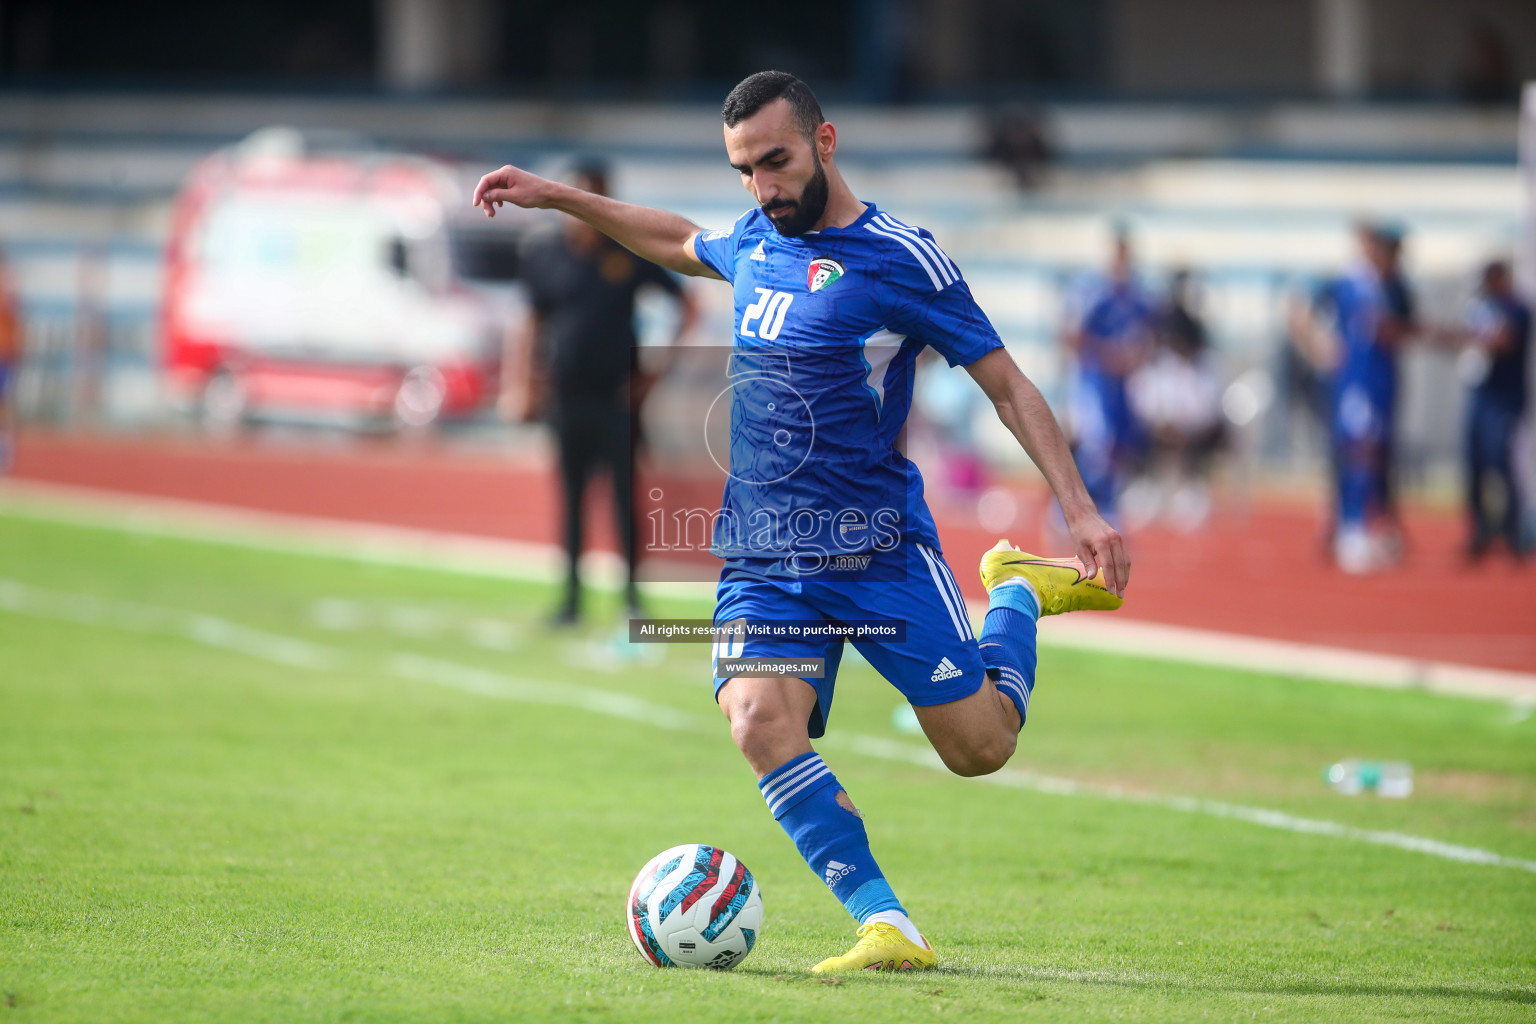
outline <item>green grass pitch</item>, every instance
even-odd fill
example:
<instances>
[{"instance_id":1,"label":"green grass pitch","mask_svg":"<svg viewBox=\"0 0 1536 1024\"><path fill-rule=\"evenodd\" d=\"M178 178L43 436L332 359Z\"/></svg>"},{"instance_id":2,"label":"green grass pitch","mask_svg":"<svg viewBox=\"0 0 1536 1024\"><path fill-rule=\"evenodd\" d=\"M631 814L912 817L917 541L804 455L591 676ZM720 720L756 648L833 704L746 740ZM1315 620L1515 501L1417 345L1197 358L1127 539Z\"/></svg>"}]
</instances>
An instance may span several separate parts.
<instances>
[{"instance_id":1,"label":"green grass pitch","mask_svg":"<svg viewBox=\"0 0 1536 1024\"><path fill-rule=\"evenodd\" d=\"M898 696L865 665L846 662L825 754L865 814L875 850L897 891L944 958L940 971L818 979L806 968L851 943L853 924L770 819L709 695L705 646L650 646L638 657L613 641L614 619L574 637L540 627L553 593L536 584L65 524L0 514L0 1021L641 1021L1536 1020L1536 873L1180 810L1150 797L1190 795L1536 859L1536 721L1499 704L1315 683L1044 647L1038 689L1014 768L1086 782L1092 789L1062 794L964 779L871 753L922 747L891 723ZM767 915L757 950L733 973L653 969L629 945L621 910L632 873L662 847L711 842L735 851L759 878ZM1407 758L1418 770L1419 791L1406 801L1338 797L1319 781L1324 764L1347 755ZM657 614L704 615L682 600L656 603Z\"/></svg>"}]
</instances>

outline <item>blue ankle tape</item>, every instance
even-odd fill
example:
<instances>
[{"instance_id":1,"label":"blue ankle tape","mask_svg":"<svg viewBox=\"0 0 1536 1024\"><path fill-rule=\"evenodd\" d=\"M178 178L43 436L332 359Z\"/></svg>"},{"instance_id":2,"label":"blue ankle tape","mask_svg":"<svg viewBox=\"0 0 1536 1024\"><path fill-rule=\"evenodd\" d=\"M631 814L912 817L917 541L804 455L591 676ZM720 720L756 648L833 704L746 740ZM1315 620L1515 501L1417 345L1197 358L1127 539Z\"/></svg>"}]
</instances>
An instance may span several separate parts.
<instances>
[{"instance_id":1,"label":"blue ankle tape","mask_svg":"<svg viewBox=\"0 0 1536 1024\"><path fill-rule=\"evenodd\" d=\"M1040 611L1038 600L1031 586L1020 583L1012 583L993 588L989 596L989 609L1000 608L1007 608L1028 616L1031 620L1038 620Z\"/></svg>"}]
</instances>

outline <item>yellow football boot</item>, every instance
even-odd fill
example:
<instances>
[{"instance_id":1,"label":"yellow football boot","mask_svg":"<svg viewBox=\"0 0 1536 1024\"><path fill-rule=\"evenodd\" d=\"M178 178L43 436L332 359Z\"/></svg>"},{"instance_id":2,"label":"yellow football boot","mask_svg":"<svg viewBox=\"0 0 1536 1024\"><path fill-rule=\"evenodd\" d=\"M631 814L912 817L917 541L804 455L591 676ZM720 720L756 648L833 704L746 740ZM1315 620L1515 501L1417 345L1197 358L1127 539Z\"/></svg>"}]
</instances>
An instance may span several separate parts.
<instances>
[{"instance_id":1,"label":"yellow football boot","mask_svg":"<svg viewBox=\"0 0 1536 1024\"><path fill-rule=\"evenodd\" d=\"M983 555L980 565L980 577L989 592L1002 581L1019 576L1032 584L1039 599L1041 616L1082 610L1116 610L1123 604L1123 598L1106 589L1102 568L1091 578L1084 578L1082 563L1076 558L1045 558L1020 551L1004 539Z\"/></svg>"},{"instance_id":2,"label":"yellow football boot","mask_svg":"<svg viewBox=\"0 0 1536 1024\"><path fill-rule=\"evenodd\" d=\"M931 946L914 944L895 925L885 922L874 922L858 928L859 939L845 955L825 959L812 968L812 973L823 973L862 970L909 970L930 968L937 964L937 957Z\"/></svg>"}]
</instances>

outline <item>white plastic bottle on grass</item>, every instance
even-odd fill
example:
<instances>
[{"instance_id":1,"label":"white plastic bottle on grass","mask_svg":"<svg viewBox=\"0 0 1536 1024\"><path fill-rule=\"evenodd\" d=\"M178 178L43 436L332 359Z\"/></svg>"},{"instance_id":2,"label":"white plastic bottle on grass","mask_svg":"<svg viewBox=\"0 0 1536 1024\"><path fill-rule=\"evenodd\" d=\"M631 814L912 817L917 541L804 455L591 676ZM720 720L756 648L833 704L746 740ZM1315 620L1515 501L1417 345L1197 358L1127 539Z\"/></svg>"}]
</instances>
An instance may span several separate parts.
<instances>
[{"instance_id":1,"label":"white plastic bottle on grass","mask_svg":"<svg viewBox=\"0 0 1536 1024\"><path fill-rule=\"evenodd\" d=\"M1379 761L1349 758L1328 766L1323 777L1332 789L1342 794L1354 796L1367 791L1388 798L1404 798L1412 794L1413 786L1412 768L1408 763L1399 761Z\"/></svg>"}]
</instances>

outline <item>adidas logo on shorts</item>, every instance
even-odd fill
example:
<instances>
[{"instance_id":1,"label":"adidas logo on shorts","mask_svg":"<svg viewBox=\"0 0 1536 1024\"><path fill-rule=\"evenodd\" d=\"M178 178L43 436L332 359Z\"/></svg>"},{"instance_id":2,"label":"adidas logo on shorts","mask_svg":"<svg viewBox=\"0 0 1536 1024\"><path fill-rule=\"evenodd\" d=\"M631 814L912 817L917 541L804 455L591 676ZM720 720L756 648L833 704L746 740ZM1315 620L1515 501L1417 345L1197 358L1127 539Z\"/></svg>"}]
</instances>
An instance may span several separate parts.
<instances>
[{"instance_id":1,"label":"adidas logo on shorts","mask_svg":"<svg viewBox=\"0 0 1536 1024\"><path fill-rule=\"evenodd\" d=\"M856 866L832 860L828 862L824 876L826 884L831 887L840 879L856 870Z\"/></svg>"},{"instance_id":2,"label":"adidas logo on shorts","mask_svg":"<svg viewBox=\"0 0 1536 1024\"><path fill-rule=\"evenodd\" d=\"M945 656L931 675L931 681L936 682L948 680L963 675L963 671L959 669Z\"/></svg>"}]
</instances>

